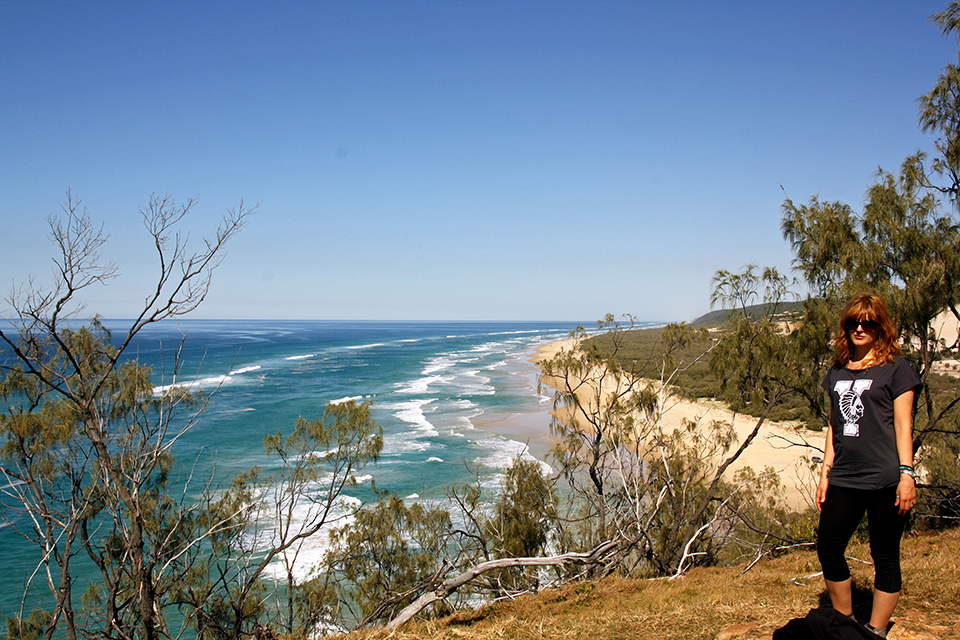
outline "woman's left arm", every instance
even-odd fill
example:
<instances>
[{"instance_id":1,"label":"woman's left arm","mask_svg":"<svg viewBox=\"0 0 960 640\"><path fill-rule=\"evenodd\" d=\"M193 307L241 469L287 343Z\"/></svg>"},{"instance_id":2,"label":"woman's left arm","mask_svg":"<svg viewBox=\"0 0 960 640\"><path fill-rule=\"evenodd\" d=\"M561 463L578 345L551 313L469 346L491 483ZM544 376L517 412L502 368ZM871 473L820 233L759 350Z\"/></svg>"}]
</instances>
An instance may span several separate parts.
<instances>
[{"instance_id":1,"label":"woman's left arm","mask_svg":"<svg viewBox=\"0 0 960 640\"><path fill-rule=\"evenodd\" d=\"M900 465L913 467L912 416L915 391L910 389L894 399L894 425L897 451ZM905 473L900 473L900 480L897 490L896 504L899 508L900 515L904 515L914 507L917 501L917 495L914 477Z\"/></svg>"}]
</instances>

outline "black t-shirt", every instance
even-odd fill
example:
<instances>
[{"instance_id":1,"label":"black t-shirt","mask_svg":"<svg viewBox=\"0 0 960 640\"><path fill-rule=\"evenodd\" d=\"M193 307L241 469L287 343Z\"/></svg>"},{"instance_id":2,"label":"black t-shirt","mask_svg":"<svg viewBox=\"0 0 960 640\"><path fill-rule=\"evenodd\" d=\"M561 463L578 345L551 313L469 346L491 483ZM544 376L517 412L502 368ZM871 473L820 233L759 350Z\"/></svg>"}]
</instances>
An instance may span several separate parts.
<instances>
[{"instance_id":1,"label":"black t-shirt","mask_svg":"<svg viewBox=\"0 0 960 640\"><path fill-rule=\"evenodd\" d=\"M851 370L837 363L831 368L821 386L830 394L835 460L829 475L830 483L849 488L877 489L896 485L899 481L899 463L893 419L893 401L907 391L918 390L922 386L919 376L904 358L897 356L894 361L860 370Z\"/></svg>"}]
</instances>

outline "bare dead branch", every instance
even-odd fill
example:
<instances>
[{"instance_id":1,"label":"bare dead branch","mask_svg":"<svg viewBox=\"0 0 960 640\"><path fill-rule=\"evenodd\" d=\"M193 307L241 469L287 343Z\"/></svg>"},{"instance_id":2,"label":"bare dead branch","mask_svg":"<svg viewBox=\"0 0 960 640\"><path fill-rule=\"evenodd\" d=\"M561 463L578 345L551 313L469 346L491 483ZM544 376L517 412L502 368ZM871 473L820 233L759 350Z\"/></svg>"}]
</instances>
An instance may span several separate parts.
<instances>
[{"instance_id":1,"label":"bare dead branch","mask_svg":"<svg viewBox=\"0 0 960 640\"><path fill-rule=\"evenodd\" d=\"M606 554L617 547L620 542L616 540L610 540L599 545L587 553L570 553L548 557L505 558L484 562L452 578L443 581L434 590L426 592L403 610L387 624L387 629L396 629L432 603L442 600L487 571L512 567L537 566L550 566L572 564L598 564Z\"/></svg>"}]
</instances>

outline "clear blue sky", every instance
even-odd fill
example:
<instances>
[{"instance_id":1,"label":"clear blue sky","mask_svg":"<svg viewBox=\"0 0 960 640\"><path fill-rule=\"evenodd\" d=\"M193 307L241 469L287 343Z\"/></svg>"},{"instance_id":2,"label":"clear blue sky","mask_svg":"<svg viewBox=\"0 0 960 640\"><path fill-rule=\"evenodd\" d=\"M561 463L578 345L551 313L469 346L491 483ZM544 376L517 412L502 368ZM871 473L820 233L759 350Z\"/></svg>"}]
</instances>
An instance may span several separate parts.
<instances>
[{"instance_id":1,"label":"clear blue sky","mask_svg":"<svg viewBox=\"0 0 960 640\"><path fill-rule=\"evenodd\" d=\"M781 2L433 1L196 2L0 0L0 294L33 276L48 284L54 255L45 220L72 190L112 237L105 257L120 265L122 277L87 294L88 309L109 317L128 317L152 282L153 258L137 212L152 192L200 199L188 231L196 244L231 206L260 202L260 212L229 248L208 300L194 317L242 318L594 320L609 312L653 320L689 320L709 310L710 279L717 269L738 270L748 262L788 269L791 254L778 229L784 197L803 203L813 194L859 206L878 166L894 171L906 156L933 143L917 126L917 98L931 89L942 66L956 61L958 46L928 20L945 1L891 0Z\"/></svg>"}]
</instances>

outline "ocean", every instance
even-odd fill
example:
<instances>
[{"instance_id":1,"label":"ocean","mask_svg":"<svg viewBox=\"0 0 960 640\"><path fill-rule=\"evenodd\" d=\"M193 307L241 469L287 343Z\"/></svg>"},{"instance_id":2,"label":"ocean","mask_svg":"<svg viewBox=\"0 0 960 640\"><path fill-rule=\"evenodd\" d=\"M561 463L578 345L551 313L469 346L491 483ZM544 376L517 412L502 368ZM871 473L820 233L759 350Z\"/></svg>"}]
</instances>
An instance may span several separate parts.
<instances>
[{"instance_id":1,"label":"ocean","mask_svg":"<svg viewBox=\"0 0 960 640\"><path fill-rule=\"evenodd\" d=\"M265 454L262 441L267 434L291 434L299 417L311 420L321 417L327 404L350 398L372 402L372 417L383 427L384 451L378 463L367 468L360 484L347 490L350 499L362 502L376 499L372 487L412 500L433 501L442 499L447 486L476 481L495 493L505 469L517 454L543 461L550 443L547 435L552 397L547 389L538 393L537 368L529 359L538 345L566 338L579 322L393 322L200 320L180 319L147 326L126 353L153 367L153 383L158 387L173 384L187 385L212 395L200 422L176 444L175 453L180 464L197 464L197 479L213 473L222 482L258 464L268 471L273 463ZM37 568L37 549L20 539L10 526L0 528L4 570L0 575L0 614L15 613L26 575ZM171 376L173 359L181 343L181 335L186 337L180 355L181 367L176 381ZM302 559L304 572L323 550L320 542ZM106 321L116 337L129 323Z\"/></svg>"}]
</instances>

